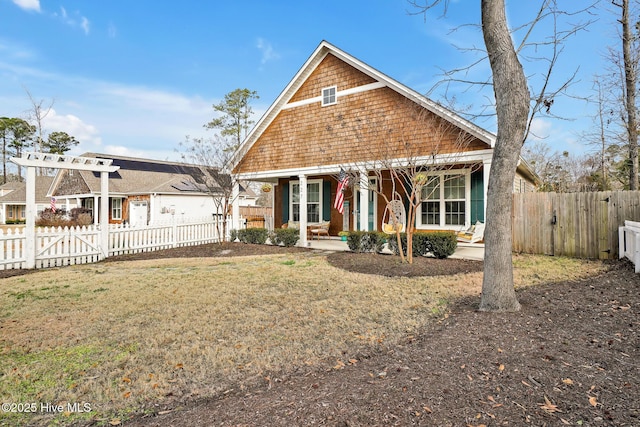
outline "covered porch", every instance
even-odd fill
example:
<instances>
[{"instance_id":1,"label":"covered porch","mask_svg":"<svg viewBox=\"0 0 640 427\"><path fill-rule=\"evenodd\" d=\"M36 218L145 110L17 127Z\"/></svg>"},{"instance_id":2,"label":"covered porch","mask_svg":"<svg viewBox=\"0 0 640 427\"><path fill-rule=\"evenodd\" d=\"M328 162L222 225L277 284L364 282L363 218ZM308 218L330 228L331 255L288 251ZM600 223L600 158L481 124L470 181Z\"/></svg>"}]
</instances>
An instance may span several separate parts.
<instances>
[{"instance_id":1,"label":"covered porch","mask_svg":"<svg viewBox=\"0 0 640 427\"><path fill-rule=\"evenodd\" d=\"M386 199L379 193L380 188L388 200L393 199L389 174L370 164L362 164L322 166L294 170L274 171L238 175L237 180L251 180L270 184L273 210L273 228L292 227L300 230L299 246L307 246L312 237L309 231L323 223L329 223L329 236L337 236L340 231L381 231L386 207ZM466 153L457 153L453 156L442 156L425 160L424 173L432 177L428 197L423 197L418 208L415 227L419 230L445 230L458 231L468 228L477 221L484 222L487 186L491 163L491 150L483 150ZM338 175L347 167L351 181L344 192L343 213L339 212L334 203L338 190ZM239 205L235 196L232 211L235 229L241 226Z\"/></svg>"}]
</instances>

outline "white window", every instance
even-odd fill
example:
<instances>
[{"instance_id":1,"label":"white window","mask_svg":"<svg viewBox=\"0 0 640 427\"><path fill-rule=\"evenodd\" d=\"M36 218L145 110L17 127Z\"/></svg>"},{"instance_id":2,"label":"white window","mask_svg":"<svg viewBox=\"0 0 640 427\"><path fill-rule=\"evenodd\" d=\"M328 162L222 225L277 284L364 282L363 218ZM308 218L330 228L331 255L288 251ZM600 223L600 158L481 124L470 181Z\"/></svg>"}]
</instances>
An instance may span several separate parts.
<instances>
[{"instance_id":1,"label":"white window","mask_svg":"<svg viewBox=\"0 0 640 427\"><path fill-rule=\"evenodd\" d=\"M122 199L118 198L115 198L111 199L111 215L113 220L121 220L122 218Z\"/></svg>"},{"instance_id":2,"label":"white window","mask_svg":"<svg viewBox=\"0 0 640 427\"><path fill-rule=\"evenodd\" d=\"M333 87L323 88L322 91L322 106L326 106L336 104L337 102L337 98L336 94L337 90L337 86L331 86Z\"/></svg>"},{"instance_id":3,"label":"white window","mask_svg":"<svg viewBox=\"0 0 640 427\"><path fill-rule=\"evenodd\" d=\"M422 188L421 201L418 214L418 226L422 228L440 228L457 229L468 224L470 216L470 174L465 171L462 172L450 172L429 176L428 182Z\"/></svg>"},{"instance_id":4,"label":"white window","mask_svg":"<svg viewBox=\"0 0 640 427\"><path fill-rule=\"evenodd\" d=\"M317 223L321 222L322 216L322 180L309 180L307 183L307 223ZM300 185L298 181L290 181L290 219L295 222L300 222Z\"/></svg>"}]
</instances>

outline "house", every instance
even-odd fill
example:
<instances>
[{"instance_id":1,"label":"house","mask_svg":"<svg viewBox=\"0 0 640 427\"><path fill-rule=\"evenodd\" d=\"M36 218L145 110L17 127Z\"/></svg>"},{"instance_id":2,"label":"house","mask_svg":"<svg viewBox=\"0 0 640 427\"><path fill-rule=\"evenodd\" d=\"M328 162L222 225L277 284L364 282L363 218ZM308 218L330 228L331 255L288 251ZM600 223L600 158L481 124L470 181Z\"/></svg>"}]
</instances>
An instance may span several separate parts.
<instances>
[{"instance_id":1,"label":"house","mask_svg":"<svg viewBox=\"0 0 640 427\"><path fill-rule=\"evenodd\" d=\"M115 172L109 173L109 223L126 223L139 226L178 219L210 217L218 212L213 198L199 180L202 174L198 166L175 162L92 153L85 153L81 157L113 159L112 165L120 168ZM59 169L48 192L57 199L58 206L69 210L75 207L84 207L97 215L100 201L100 174L96 172L77 170ZM242 205L253 205L258 196L248 187L242 188L238 202ZM99 219L94 214L94 222L98 223Z\"/></svg>"},{"instance_id":2,"label":"house","mask_svg":"<svg viewBox=\"0 0 640 427\"><path fill-rule=\"evenodd\" d=\"M381 165L401 165L413 164L430 177L417 212L416 228L432 230L457 230L484 219L489 172L491 164L495 135L425 97L327 42L323 40L262 117L235 153L233 172L238 178L272 183L274 190L274 227L293 221L302 230L307 226L330 220L330 234L334 235L343 230L380 230L386 205L383 197L370 189L380 178L384 181L381 186L389 199L393 198L389 174L380 173ZM345 207L343 215L333 206L340 172L346 170L358 177L345 193ZM521 160L514 185L520 191L532 191L536 177L525 162ZM306 233L301 231L301 242L306 245Z\"/></svg>"},{"instance_id":3,"label":"house","mask_svg":"<svg viewBox=\"0 0 640 427\"><path fill-rule=\"evenodd\" d=\"M21 224L25 222L26 218L26 182L22 181L10 181L0 186L0 223L5 224ZM38 215L45 209L51 207L51 197L47 196L54 177L48 176L38 176L35 183L36 211Z\"/></svg>"}]
</instances>

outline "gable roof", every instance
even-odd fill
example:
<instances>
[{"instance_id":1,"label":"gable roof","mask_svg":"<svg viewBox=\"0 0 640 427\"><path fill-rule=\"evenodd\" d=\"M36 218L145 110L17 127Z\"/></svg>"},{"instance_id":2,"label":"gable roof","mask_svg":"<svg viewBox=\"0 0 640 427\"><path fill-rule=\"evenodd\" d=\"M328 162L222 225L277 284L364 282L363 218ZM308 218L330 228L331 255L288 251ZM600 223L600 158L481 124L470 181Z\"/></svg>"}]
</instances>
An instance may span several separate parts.
<instances>
[{"instance_id":1,"label":"gable roof","mask_svg":"<svg viewBox=\"0 0 640 427\"><path fill-rule=\"evenodd\" d=\"M26 204L26 181L19 182L15 181L1 185L3 189L10 189L12 190L0 198L0 203L9 204ZM37 176L36 178L35 191L36 203L41 204L50 203L49 191L54 180L54 176Z\"/></svg>"},{"instance_id":2,"label":"gable roof","mask_svg":"<svg viewBox=\"0 0 640 427\"><path fill-rule=\"evenodd\" d=\"M94 153L88 152L81 157L112 159L112 165L120 167L117 171L109 173L109 194L126 195L134 195L158 193L163 194L189 194L196 195L209 194L209 189L201 183L203 175L200 166L185 163ZM73 171L78 174L82 180L82 186L88 193L99 194L101 190L100 172L84 171ZM59 185L64 176L64 170L60 170L56 177L50 177L51 191L58 196L72 194L59 192ZM257 197L254 191L245 183L240 183L240 193L245 197Z\"/></svg>"},{"instance_id":3,"label":"gable roof","mask_svg":"<svg viewBox=\"0 0 640 427\"><path fill-rule=\"evenodd\" d=\"M107 158L113 160L112 165L121 167L115 172L109 173L109 188L111 194L148 194L153 193L176 194L204 194L204 189L193 184L193 180L198 180L202 175L198 166L183 163L95 153L85 153L81 157ZM100 193L100 173L89 171L75 171L81 178L90 193ZM54 188L58 187L64 174L62 169L55 179Z\"/></svg>"},{"instance_id":4,"label":"gable roof","mask_svg":"<svg viewBox=\"0 0 640 427\"><path fill-rule=\"evenodd\" d=\"M234 155L232 160L233 170L237 167L243 157L247 153L287 104L291 107L299 102L320 101L314 98L304 101L296 101L293 97L323 60L330 54L371 78L373 82L365 85L371 89L386 87L421 106L427 110L488 145L493 148L495 141L495 135L456 114L452 111L429 99L334 46L326 41L322 41L298 72L256 124Z\"/></svg>"}]
</instances>

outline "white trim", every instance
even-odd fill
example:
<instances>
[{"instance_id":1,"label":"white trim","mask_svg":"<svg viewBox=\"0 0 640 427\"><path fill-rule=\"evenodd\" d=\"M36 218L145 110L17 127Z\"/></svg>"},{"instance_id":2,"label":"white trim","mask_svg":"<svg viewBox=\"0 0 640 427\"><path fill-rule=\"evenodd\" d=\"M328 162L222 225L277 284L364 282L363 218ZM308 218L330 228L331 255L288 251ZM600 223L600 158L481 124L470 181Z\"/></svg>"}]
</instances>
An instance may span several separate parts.
<instances>
[{"instance_id":1,"label":"white trim","mask_svg":"<svg viewBox=\"0 0 640 427\"><path fill-rule=\"evenodd\" d=\"M300 168L293 168L236 174L237 179L242 180L251 180L270 179L287 177L297 175L301 173L308 175L325 175L338 174L342 168L355 171L362 169L366 169L370 170L379 169L383 166L381 162L367 161L344 164L323 165ZM428 165L463 164L490 161L494 150L488 149L486 150L479 150L460 153L443 154L439 154L435 157L427 156L412 158L401 158L388 162L389 166L394 167L398 167L405 166L409 164Z\"/></svg>"},{"instance_id":2,"label":"white trim","mask_svg":"<svg viewBox=\"0 0 640 427\"><path fill-rule=\"evenodd\" d=\"M386 87L386 84L380 82L372 83L336 92L336 104L338 98L360 93L381 88ZM289 109L307 105L315 103L322 102L323 96L314 97L302 100L291 102L283 106L281 110ZM325 104L328 105L335 105L333 104Z\"/></svg>"},{"instance_id":3,"label":"white trim","mask_svg":"<svg viewBox=\"0 0 640 427\"><path fill-rule=\"evenodd\" d=\"M111 210L111 219L114 220L122 220L123 218L123 198L119 197L110 197L111 203L110 212ZM115 207L113 203L118 199L120 204L119 208ZM116 218L115 211L117 209L119 210L119 214Z\"/></svg>"},{"instance_id":4,"label":"white trim","mask_svg":"<svg viewBox=\"0 0 640 427\"><path fill-rule=\"evenodd\" d=\"M338 100L338 94L337 85L332 85L334 86L326 87L321 89L321 105L323 107L337 104ZM329 101L325 102L325 99L328 99ZM330 99L333 98L333 101L330 101Z\"/></svg>"},{"instance_id":5,"label":"white trim","mask_svg":"<svg viewBox=\"0 0 640 427\"><path fill-rule=\"evenodd\" d=\"M307 225L314 224L318 224L323 222L323 179L307 179L306 182L307 186L311 184L319 184L319 222L308 222L307 220ZM289 219L294 222L293 215L293 193L294 195L293 186L296 184L300 185L300 180L290 180L289 183ZM309 205L308 196L308 192L307 195L306 204ZM297 203L300 204L301 200ZM302 195L302 192L299 194ZM302 212L302 209L299 211ZM317 202L313 202L314 204ZM308 210L307 215L308 217Z\"/></svg>"},{"instance_id":6,"label":"white trim","mask_svg":"<svg viewBox=\"0 0 640 427\"><path fill-rule=\"evenodd\" d=\"M422 200L417 208L416 217L416 229L460 230L463 227L468 228L470 224L471 208L471 169L466 168L443 171L435 171L427 175L432 176L440 176L439 187L440 194L437 200L440 204L440 224L422 224L422 202L427 202L430 200ZM465 225L450 224L446 224L446 211L445 204L448 199L444 199L444 183L442 177L446 175L463 175L465 179ZM455 201L461 199L450 199ZM436 200L431 200L435 202Z\"/></svg>"},{"instance_id":7,"label":"white trim","mask_svg":"<svg viewBox=\"0 0 640 427\"><path fill-rule=\"evenodd\" d=\"M234 169L258 138L277 116L291 98L328 54L332 54L339 59L371 77L379 83L416 102L423 107L473 135L493 148L495 144L496 135L484 129L411 89L334 46L326 41L322 41L298 72L255 125L234 155L230 163Z\"/></svg>"}]
</instances>

